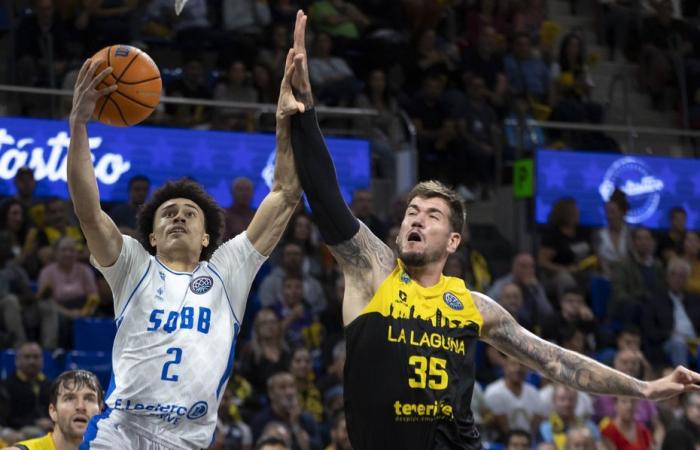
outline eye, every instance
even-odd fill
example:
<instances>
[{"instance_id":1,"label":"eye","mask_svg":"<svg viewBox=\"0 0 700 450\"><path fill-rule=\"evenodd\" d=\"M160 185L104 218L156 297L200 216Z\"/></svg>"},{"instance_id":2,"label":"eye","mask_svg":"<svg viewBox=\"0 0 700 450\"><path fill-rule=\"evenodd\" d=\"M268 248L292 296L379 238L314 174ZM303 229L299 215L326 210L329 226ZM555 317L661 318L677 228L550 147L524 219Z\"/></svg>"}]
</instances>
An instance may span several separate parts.
<instances>
[{"instance_id":1,"label":"eye","mask_svg":"<svg viewBox=\"0 0 700 450\"><path fill-rule=\"evenodd\" d=\"M194 217L196 216L195 212L191 211L187 213L187 217Z\"/></svg>"},{"instance_id":2,"label":"eye","mask_svg":"<svg viewBox=\"0 0 700 450\"><path fill-rule=\"evenodd\" d=\"M433 215L428 216L432 219L437 220L439 219L437 215L431 214Z\"/></svg>"}]
</instances>

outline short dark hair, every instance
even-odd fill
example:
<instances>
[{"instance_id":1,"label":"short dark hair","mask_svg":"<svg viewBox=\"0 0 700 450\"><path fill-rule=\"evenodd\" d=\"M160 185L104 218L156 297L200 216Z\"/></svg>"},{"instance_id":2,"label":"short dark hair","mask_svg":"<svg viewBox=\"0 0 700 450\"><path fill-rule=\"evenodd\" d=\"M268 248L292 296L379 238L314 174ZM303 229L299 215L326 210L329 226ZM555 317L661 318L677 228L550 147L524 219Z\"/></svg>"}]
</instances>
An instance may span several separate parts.
<instances>
[{"instance_id":1,"label":"short dark hair","mask_svg":"<svg viewBox=\"0 0 700 450\"><path fill-rule=\"evenodd\" d=\"M629 211L630 205L626 193L619 188L616 187L610 196L608 201L617 205L621 211L625 214Z\"/></svg>"},{"instance_id":2,"label":"short dark hair","mask_svg":"<svg viewBox=\"0 0 700 450\"><path fill-rule=\"evenodd\" d=\"M510 443L510 442L513 437L520 436L526 438L528 443L528 447L531 443L531 437L530 433L524 430L520 429L511 429L508 433L505 440L506 444L506 446L511 444Z\"/></svg>"},{"instance_id":3,"label":"short dark hair","mask_svg":"<svg viewBox=\"0 0 700 450\"><path fill-rule=\"evenodd\" d=\"M640 327L634 324L630 323L624 325L622 329L619 332L617 336L618 338L623 334L629 334L642 337L641 336L641 331Z\"/></svg>"},{"instance_id":4,"label":"short dark hair","mask_svg":"<svg viewBox=\"0 0 700 450\"><path fill-rule=\"evenodd\" d=\"M463 201L457 192L441 182L434 180L419 182L409 193L407 199L407 206L416 197L431 198L440 197L448 202L450 209L450 215L449 220L452 231L461 234L464 223L466 219L466 209Z\"/></svg>"},{"instance_id":5,"label":"short dark hair","mask_svg":"<svg viewBox=\"0 0 700 450\"><path fill-rule=\"evenodd\" d=\"M92 390L97 394L98 402L101 406L103 403L103 391L100 382L94 373L84 370L73 370L64 372L52 382L49 393L49 404L56 406L59 393L61 387L72 390L77 390L85 386Z\"/></svg>"},{"instance_id":6,"label":"short dark hair","mask_svg":"<svg viewBox=\"0 0 700 450\"><path fill-rule=\"evenodd\" d=\"M149 253L155 255L156 249L150 242L149 236L153 230L153 223L156 211L162 204L171 199L178 198L185 198L191 200L201 208L204 214L204 223L206 232L209 236L209 245L201 249L200 260L208 260L219 245L223 230L223 210L213 198L198 183L188 179L184 178L173 182L168 182L154 192L152 198L144 204L138 215L138 224L139 240Z\"/></svg>"},{"instance_id":7,"label":"short dark hair","mask_svg":"<svg viewBox=\"0 0 700 450\"><path fill-rule=\"evenodd\" d=\"M572 197L564 197L557 200L554 204L548 216L548 224L553 227L559 227L567 224L571 218L575 213L577 206L576 200Z\"/></svg>"},{"instance_id":8,"label":"short dark hair","mask_svg":"<svg viewBox=\"0 0 700 450\"><path fill-rule=\"evenodd\" d=\"M143 175L135 175L128 180L128 187L129 191L132 188L133 184L140 181L145 182L150 185L150 180L147 176Z\"/></svg>"},{"instance_id":9,"label":"short dark hair","mask_svg":"<svg viewBox=\"0 0 700 450\"><path fill-rule=\"evenodd\" d=\"M266 437L257 442L253 450L261 450L267 446L281 446L286 449L289 448L286 442L280 438L274 437Z\"/></svg>"},{"instance_id":10,"label":"short dark hair","mask_svg":"<svg viewBox=\"0 0 700 450\"><path fill-rule=\"evenodd\" d=\"M575 285L571 285L573 286L568 286L563 289L559 297L561 300L565 295L572 294L582 296L585 300L586 294L585 296L585 291L581 288Z\"/></svg>"},{"instance_id":11,"label":"short dark hair","mask_svg":"<svg viewBox=\"0 0 700 450\"><path fill-rule=\"evenodd\" d=\"M687 213L685 209L681 206L675 206L669 209L669 217L672 217L677 214L682 214L687 217Z\"/></svg>"},{"instance_id":12,"label":"short dark hair","mask_svg":"<svg viewBox=\"0 0 700 450\"><path fill-rule=\"evenodd\" d=\"M303 283L303 277L301 274L293 272L289 272L285 271L283 278L283 283L289 280L297 280Z\"/></svg>"}]
</instances>

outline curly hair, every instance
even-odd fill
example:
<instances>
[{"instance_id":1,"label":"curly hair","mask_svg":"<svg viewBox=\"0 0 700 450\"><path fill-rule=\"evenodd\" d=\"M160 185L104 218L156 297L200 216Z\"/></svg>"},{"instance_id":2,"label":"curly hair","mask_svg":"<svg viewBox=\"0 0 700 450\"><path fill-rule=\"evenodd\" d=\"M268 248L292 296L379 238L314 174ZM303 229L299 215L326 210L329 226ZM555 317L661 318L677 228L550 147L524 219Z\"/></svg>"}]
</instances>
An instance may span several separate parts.
<instances>
[{"instance_id":1,"label":"curly hair","mask_svg":"<svg viewBox=\"0 0 700 450\"><path fill-rule=\"evenodd\" d=\"M150 200L143 205L138 214L138 234L139 240L149 253L156 255L156 248L151 245L149 237L153 230L153 223L156 211L162 204L171 199L178 198L185 198L191 200L201 208L204 214L204 223L206 232L209 236L209 245L201 249L200 260L208 260L219 245L223 231L223 210L213 198L205 191L201 185L191 179L183 178L173 182L168 182L156 190Z\"/></svg>"}]
</instances>

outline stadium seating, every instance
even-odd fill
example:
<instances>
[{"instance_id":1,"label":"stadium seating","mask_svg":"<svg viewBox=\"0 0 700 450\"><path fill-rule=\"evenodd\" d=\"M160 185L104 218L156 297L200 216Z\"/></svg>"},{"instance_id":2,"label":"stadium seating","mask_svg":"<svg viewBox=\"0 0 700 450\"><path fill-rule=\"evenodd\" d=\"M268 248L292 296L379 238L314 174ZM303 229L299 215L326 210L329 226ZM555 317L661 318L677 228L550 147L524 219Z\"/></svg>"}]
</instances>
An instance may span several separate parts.
<instances>
[{"instance_id":1,"label":"stadium seating","mask_svg":"<svg viewBox=\"0 0 700 450\"><path fill-rule=\"evenodd\" d=\"M78 351L97 352L102 352L111 353L114 339L116 332L116 325L114 321L110 319L100 318L82 318L74 321L73 327L74 339L74 349Z\"/></svg>"}]
</instances>

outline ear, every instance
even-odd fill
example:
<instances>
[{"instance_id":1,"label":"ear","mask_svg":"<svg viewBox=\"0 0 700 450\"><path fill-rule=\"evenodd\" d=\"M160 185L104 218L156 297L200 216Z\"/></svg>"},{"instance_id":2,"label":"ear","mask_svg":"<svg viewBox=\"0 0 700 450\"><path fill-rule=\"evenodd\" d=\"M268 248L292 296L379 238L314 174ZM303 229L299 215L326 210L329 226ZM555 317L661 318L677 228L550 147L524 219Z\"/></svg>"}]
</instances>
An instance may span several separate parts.
<instances>
[{"instance_id":1,"label":"ear","mask_svg":"<svg viewBox=\"0 0 700 450\"><path fill-rule=\"evenodd\" d=\"M210 239L209 234L205 233L202 238L202 243L203 247L208 247Z\"/></svg>"},{"instance_id":2,"label":"ear","mask_svg":"<svg viewBox=\"0 0 700 450\"><path fill-rule=\"evenodd\" d=\"M57 411L54 404L49 404L49 415L51 420L55 423L57 423L58 418L57 415Z\"/></svg>"},{"instance_id":3,"label":"ear","mask_svg":"<svg viewBox=\"0 0 700 450\"><path fill-rule=\"evenodd\" d=\"M450 254L454 253L457 249L461 241L461 237L460 233L452 232L448 241L447 250Z\"/></svg>"},{"instance_id":4,"label":"ear","mask_svg":"<svg viewBox=\"0 0 700 450\"><path fill-rule=\"evenodd\" d=\"M155 247L156 245L156 240L155 235L154 233L150 233L149 236L149 241L151 245L151 246Z\"/></svg>"}]
</instances>

